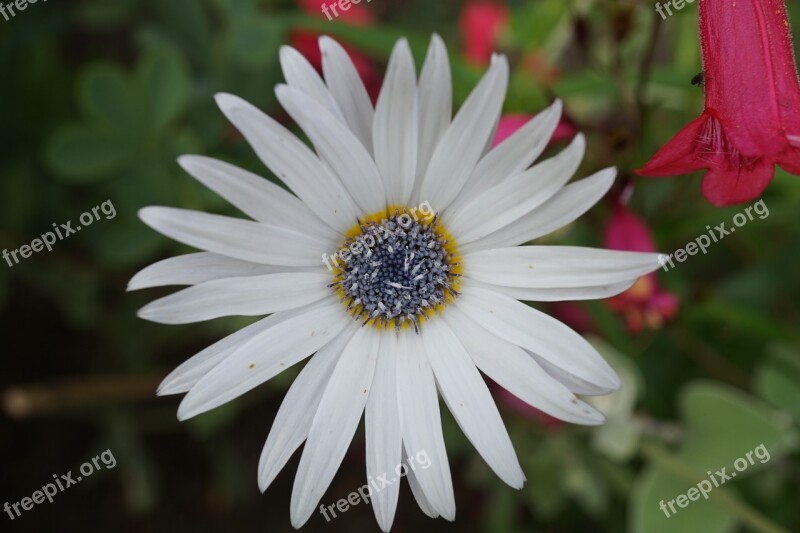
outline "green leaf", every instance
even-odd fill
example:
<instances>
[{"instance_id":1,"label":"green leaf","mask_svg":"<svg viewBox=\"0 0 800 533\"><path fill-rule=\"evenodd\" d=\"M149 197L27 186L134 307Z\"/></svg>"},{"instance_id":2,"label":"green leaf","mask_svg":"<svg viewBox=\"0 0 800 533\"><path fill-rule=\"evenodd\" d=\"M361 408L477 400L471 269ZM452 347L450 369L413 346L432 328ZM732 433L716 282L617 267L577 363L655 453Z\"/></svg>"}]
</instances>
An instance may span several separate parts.
<instances>
[{"instance_id":1,"label":"green leaf","mask_svg":"<svg viewBox=\"0 0 800 533\"><path fill-rule=\"evenodd\" d=\"M58 130L47 144L45 156L50 167L58 176L69 182L80 184L95 182L108 177L112 173L120 169L130 160L131 152L128 144L122 139L111 135L106 131L95 128L77 125L71 125Z\"/></svg>"},{"instance_id":2,"label":"green leaf","mask_svg":"<svg viewBox=\"0 0 800 533\"><path fill-rule=\"evenodd\" d=\"M800 357L795 349L787 345L779 345L772 348L773 356L759 369L756 379L755 388L762 396L774 405L784 410L792 416L796 423L800 425Z\"/></svg>"},{"instance_id":3,"label":"green leaf","mask_svg":"<svg viewBox=\"0 0 800 533\"><path fill-rule=\"evenodd\" d=\"M771 407L754 397L727 386L710 382L691 383L683 392L680 401L687 426L687 436L681 456L687 462L703 471L725 467L731 469L734 462L760 445L764 445L771 455L781 455L796 447L797 437L787 418L778 416ZM763 461L754 458L754 464L750 464L746 470L749 474L760 468Z\"/></svg>"},{"instance_id":4,"label":"green leaf","mask_svg":"<svg viewBox=\"0 0 800 533\"><path fill-rule=\"evenodd\" d=\"M149 130L159 131L181 115L185 109L188 101L189 83L189 75L187 66L179 54L163 49L148 52L138 67L138 77L141 85L145 103L145 115Z\"/></svg>"},{"instance_id":5,"label":"green leaf","mask_svg":"<svg viewBox=\"0 0 800 533\"><path fill-rule=\"evenodd\" d=\"M673 508L678 512L672 513L668 504L679 495L685 494L692 485L685 479L675 476L658 466L651 466L643 473L632 490L632 504L630 508L630 531L638 533L673 533L677 531L713 533L731 532L736 521L725 509L704 498L691 502L684 508L677 507L677 502L673 503ZM663 499L669 516L660 508L660 503Z\"/></svg>"},{"instance_id":6,"label":"green leaf","mask_svg":"<svg viewBox=\"0 0 800 533\"><path fill-rule=\"evenodd\" d=\"M77 90L78 100L88 117L107 125L118 131L134 130L141 121L127 74L117 65L97 63L88 67L82 74L78 82Z\"/></svg>"},{"instance_id":7,"label":"green leaf","mask_svg":"<svg viewBox=\"0 0 800 533\"><path fill-rule=\"evenodd\" d=\"M644 446L653 463L639 478L632 493L630 518L632 530L650 533L681 531L699 531L717 533L730 532L736 522L731 515L750 525L767 523L768 519L760 515L736 496L735 481L756 472L778 456L785 454L797 446L797 435L786 419L758 399L730 387L711 382L696 382L683 389L680 400L686 426L686 437L681 451L674 455L654 445ZM710 487L712 475L721 484L710 489L708 500L697 494L697 501L689 501L684 508L678 507L677 496L686 494L704 480ZM672 500L675 511L666 513L659 506L663 499L667 507ZM723 467L730 478L725 482L718 473Z\"/></svg>"}]
</instances>

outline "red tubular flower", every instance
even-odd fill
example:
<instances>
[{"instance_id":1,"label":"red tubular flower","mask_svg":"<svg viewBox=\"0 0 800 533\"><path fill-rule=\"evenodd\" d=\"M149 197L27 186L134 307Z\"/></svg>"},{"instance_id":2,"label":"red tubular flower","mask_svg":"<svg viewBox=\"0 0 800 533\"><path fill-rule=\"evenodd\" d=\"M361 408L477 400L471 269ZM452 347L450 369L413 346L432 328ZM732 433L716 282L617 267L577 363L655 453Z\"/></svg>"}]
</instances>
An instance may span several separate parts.
<instances>
[{"instance_id":1,"label":"red tubular flower","mask_svg":"<svg viewBox=\"0 0 800 533\"><path fill-rule=\"evenodd\" d=\"M468 2L461 13L459 23L462 40L464 44L464 55L468 61L481 66L488 64L492 54L496 49L497 40L508 19L508 10L506 6L495 2L479 0L473 0Z\"/></svg>"},{"instance_id":2,"label":"red tubular flower","mask_svg":"<svg viewBox=\"0 0 800 533\"><path fill-rule=\"evenodd\" d=\"M381 77L371 61L366 57L346 46L345 46L356 68L364 82L370 95L375 99L380 92ZM321 55L318 43L319 34L306 31L295 31L291 37L291 44L305 56L314 67L321 71ZM363 4L352 3L347 11L337 10L338 15L337 19L358 26L371 26L376 19L370 10ZM323 5L329 6L334 3L333 0L296 0L297 5L303 12L316 17L324 17Z\"/></svg>"},{"instance_id":3,"label":"red tubular flower","mask_svg":"<svg viewBox=\"0 0 800 533\"><path fill-rule=\"evenodd\" d=\"M630 289L619 295L606 300L606 306L625 317L629 331L634 334L639 333L645 326L655 330L677 315L679 303L676 295L662 290L655 272L640 278ZM613 214L605 230L604 242L607 248L619 250L650 252L656 251L651 233L644 221L627 208L622 202L616 201L613 210Z\"/></svg>"},{"instance_id":4,"label":"red tubular flower","mask_svg":"<svg viewBox=\"0 0 800 533\"><path fill-rule=\"evenodd\" d=\"M705 75L705 109L702 115L688 125L656 153L638 173L649 176L670 176L708 169L703 182L703 194L714 205L721 206L745 202L758 198L773 178L775 163L791 174L800 174L800 84L794 59L789 20L783 0L752 0L737 2L727 2L720 0L700 0L700 33Z\"/></svg>"}]
</instances>

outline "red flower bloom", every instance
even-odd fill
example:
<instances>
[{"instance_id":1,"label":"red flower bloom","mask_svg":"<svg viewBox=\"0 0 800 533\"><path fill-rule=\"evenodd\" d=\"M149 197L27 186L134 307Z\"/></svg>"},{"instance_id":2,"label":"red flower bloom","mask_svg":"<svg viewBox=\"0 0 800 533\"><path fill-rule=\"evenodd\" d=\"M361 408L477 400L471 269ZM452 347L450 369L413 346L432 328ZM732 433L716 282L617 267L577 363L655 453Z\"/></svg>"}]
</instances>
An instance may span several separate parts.
<instances>
[{"instance_id":1,"label":"red flower bloom","mask_svg":"<svg viewBox=\"0 0 800 533\"><path fill-rule=\"evenodd\" d=\"M474 0L467 3L461 13L459 23L462 40L464 44L464 54L468 61L481 66L487 64L496 48L498 37L508 21L508 10L506 6L495 2L480 0Z\"/></svg>"},{"instance_id":2,"label":"red flower bloom","mask_svg":"<svg viewBox=\"0 0 800 533\"><path fill-rule=\"evenodd\" d=\"M654 272L642 277L628 290L605 301L609 308L625 317L629 331L634 334L640 332L645 326L654 329L661 327L665 322L671 320L677 314L679 303L676 295L662 290L658 281L657 274ZM613 214L605 230L605 246L610 249L631 251L650 252L656 251L651 233L644 221L627 208L622 202L616 200Z\"/></svg>"},{"instance_id":3,"label":"red flower bloom","mask_svg":"<svg viewBox=\"0 0 800 533\"><path fill-rule=\"evenodd\" d=\"M370 60L349 47L345 46L370 95L375 99L379 93L381 84L381 77ZM319 34L306 31L295 31L291 37L291 42L294 47L303 54L316 69L321 70L322 66L321 54L318 43ZM371 26L376 19L370 10L363 4L351 4L351 8L346 11L338 10L338 19L357 26ZM295 0L299 8L307 14L318 17L324 17L322 6L333 4L333 0Z\"/></svg>"},{"instance_id":4,"label":"red flower bloom","mask_svg":"<svg viewBox=\"0 0 800 533\"><path fill-rule=\"evenodd\" d=\"M800 174L800 84L794 59L789 21L783 0L752 0L737 2L725 2L718 0L700 0L700 33L705 75L705 109L702 115L687 126L657 152L638 174L650 176L671 176L708 168L703 183L703 195L716 206L746 202L759 197L774 176L774 165L778 164L789 173Z\"/></svg>"}]
</instances>

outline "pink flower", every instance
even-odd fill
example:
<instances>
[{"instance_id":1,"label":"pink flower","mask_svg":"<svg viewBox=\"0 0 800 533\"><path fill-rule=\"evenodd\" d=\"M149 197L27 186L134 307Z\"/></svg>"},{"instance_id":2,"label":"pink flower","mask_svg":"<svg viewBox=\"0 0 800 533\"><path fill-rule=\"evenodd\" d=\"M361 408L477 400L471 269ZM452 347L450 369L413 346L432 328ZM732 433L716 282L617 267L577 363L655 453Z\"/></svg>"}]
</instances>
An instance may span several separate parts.
<instances>
[{"instance_id":1,"label":"pink flower","mask_svg":"<svg viewBox=\"0 0 800 533\"><path fill-rule=\"evenodd\" d=\"M493 147L498 145L531 120L535 116L529 115L509 114L511 115L505 115L500 119L496 135L493 143ZM563 141L569 141L576 135L578 130L572 122L566 115L563 114L550 140L551 144Z\"/></svg>"},{"instance_id":2,"label":"pink flower","mask_svg":"<svg viewBox=\"0 0 800 533\"><path fill-rule=\"evenodd\" d=\"M638 333L645 327L652 329L658 329L666 322L674 318L678 311L679 303L676 295L662 290L655 272L642 277L629 289L623 293L605 301L609 308L625 317L629 331L634 334ZM613 209L613 214L605 229L604 243L608 249L648 252L656 251L651 233L645 222L620 201L616 200Z\"/></svg>"},{"instance_id":3,"label":"pink flower","mask_svg":"<svg viewBox=\"0 0 800 533\"><path fill-rule=\"evenodd\" d=\"M461 12L459 24L462 40L464 44L464 54L467 60L477 65L487 65L496 47L498 39L508 20L508 9L505 4L483 0L470 0Z\"/></svg>"},{"instance_id":4,"label":"pink flower","mask_svg":"<svg viewBox=\"0 0 800 533\"><path fill-rule=\"evenodd\" d=\"M789 173L800 174L800 84L794 59L789 21L783 0L752 0L736 2L724 2L720 0L700 0L700 33L705 75L705 109L702 115L688 125L656 153L638 173L649 176L670 176L708 169L703 181L703 195L715 205L720 206L746 202L759 197L774 176L774 165L778 164Z\"/></svg>"},{"instance_id":5,"label":"pink flower","mask_svg":"<svg viewBox=\"0 0 800 533\"><path fill-rule=\"evenodd\" d=\"M364 82L370 95L375 100L380 91L381 77L372 62L366 57L349 47L345 46L356 68ZM322 67L321 53L318 43L319 34L312 32L301 30L293 32L291 39L292 45L305 56L312 65L320 71ZM339 15L336 20L340 20L356 26L370 26L376 21L375 17L365 4L361 3L357 4L351 3L348 11L337 10ZM323 5L331 5L333 0L295 0L299 8L307 14L318 17L325 17L322 10Z\"/></svg>"}]
</instances>

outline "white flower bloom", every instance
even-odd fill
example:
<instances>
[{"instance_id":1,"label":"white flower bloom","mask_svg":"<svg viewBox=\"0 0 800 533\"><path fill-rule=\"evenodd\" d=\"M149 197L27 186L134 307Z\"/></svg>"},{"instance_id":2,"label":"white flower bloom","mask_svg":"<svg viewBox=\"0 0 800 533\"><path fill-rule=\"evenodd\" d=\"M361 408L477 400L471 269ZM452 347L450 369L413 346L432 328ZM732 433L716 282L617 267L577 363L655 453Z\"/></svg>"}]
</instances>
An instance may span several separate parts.
<instances>
[{"instance_id":1,"label":"white flower bloom","mask_svg":"<svg viewBox=\"0 0 800 533\"><path fill-rule=\"evenodd\" d=\"M292 493L291 521L298 528L310 518L340 465L363 413L366 427L367 474L374 478L393 471L407 456L425 451L431 467L410 471L408 480L421 509L431 516L454 520L455 502L441 425L437 389L471 443L500 478L518 490L525 480L511 442L480 371L529 404L559 419L586 425L602 424L605 417L574 394L603 395L620 387L619 378L587 341L558 321L521 302L606 298L629 288L638 277L659 268L659 255L574 247L521 245L574 221L605 194L616 176L613 167L568 185L584 154L584 138L579 135L560 155L531 166L545 148L559 120L562 106L558 101L500 145L489 151L509 81L507 58L495 55L486 74L453 118L449 59L441 38L434 36L419 78L406 40L396 43L377 105L373 105L345 50L331 38L321 38L324 81L298 52L286 46L279 55L287 83L276 88L278 100L312 142L313 150L270 117L234 95L218 94L217 103L266 165L294 194L260 177L217 160L191 155L179 159L184 169L254 220L246 220L165 207L144 208L140 219L164 235L204 251L159 262L138 273L130 282L130 289L169 285L191 286L142 308L140 317L174 325L232 315L270 315L196 354L165 379L158 394L187 393L177 413L182 421L232 400L314 354L288 391L267 439L258 470L259 487L265 491L296 449L305 443ZM381 529L390 530L397 503L399 482L372 494L374 511Z\"/></svg>"}]
</instances>

